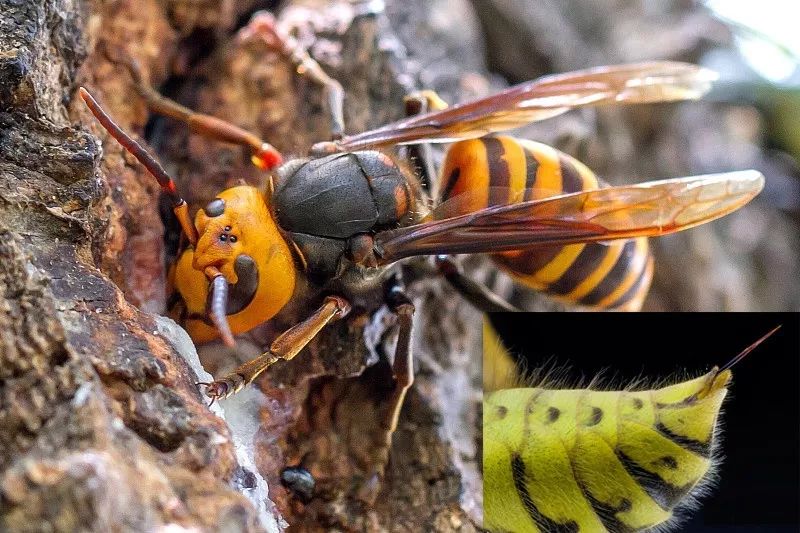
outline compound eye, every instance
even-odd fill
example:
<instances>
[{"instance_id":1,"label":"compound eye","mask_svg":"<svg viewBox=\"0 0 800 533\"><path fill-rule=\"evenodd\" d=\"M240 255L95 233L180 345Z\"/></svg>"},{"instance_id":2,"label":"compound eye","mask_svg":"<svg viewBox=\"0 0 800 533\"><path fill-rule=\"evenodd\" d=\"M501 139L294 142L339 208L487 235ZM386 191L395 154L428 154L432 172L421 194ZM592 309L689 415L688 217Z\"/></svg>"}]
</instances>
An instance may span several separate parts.
<instances>
[{"instance_id":1,"label":"compound eye","mask_svg":"<svg viewBox=\"0 0 800 533\"><path fill-rule=\"evenodd\" d=\"M223 214L225 207L225 201L220 198L216 198L208 203L204 210L208 217L217 217Z\"/></svg>"}]
</instances>

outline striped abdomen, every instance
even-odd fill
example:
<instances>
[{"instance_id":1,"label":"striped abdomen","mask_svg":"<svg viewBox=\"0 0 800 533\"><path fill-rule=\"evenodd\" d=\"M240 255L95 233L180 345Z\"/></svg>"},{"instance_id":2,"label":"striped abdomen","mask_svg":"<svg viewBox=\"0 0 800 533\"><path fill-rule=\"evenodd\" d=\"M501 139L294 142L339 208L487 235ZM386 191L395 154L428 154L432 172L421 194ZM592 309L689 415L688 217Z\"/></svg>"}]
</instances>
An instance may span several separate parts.
<instances>
[{"instance_id":1,"label":"striped abdomen","mask_svg":"<svg viewBox=\"0 0 800 533\"><path fill-rule=\"evenodd\" d=\"M537 532L633 532L646 530L669 520L677 506L692 503L690 494L707 475L711 465L714 428L730 377L729 370L718 374L716 370L700 378L657 390L632 392L626 391L558 390L535 388L502 390L490 394L484 401L484 498L486 527L492 531Z\"/></svg>"},{"instance_id":2,"label":"striped abdomen","mask_svg":"<svg viewBox=\"0 0 800 533\"><path fill-rule=\"evenodd\" d=\"M457 142L449 148L443 169L442 202L468 192L458 203L457 213L474 211L493 205L541 199L560 194L598 188L602 186L592 171L575 159L548 146L535 142L503 136ZM571 303L605 309L637 310L641 308L652 278L652 259L645 237L604 243L593 243L531 249L492 255L495 262L521 283Z\"/></svg>"}]
</instances>

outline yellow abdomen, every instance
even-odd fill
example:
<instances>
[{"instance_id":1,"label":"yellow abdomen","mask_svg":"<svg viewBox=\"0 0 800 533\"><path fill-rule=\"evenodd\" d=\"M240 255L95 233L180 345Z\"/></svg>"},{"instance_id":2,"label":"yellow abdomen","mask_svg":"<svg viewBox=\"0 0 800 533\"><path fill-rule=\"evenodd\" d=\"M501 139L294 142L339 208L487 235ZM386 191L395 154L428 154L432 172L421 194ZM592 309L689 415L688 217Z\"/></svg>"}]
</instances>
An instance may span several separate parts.
<instances>
[{"instance_id":1,"label":"yellow abdomen","mask_svg":"<svg viewBox=\"0 0 800 533\"><path fill-rule=\"evenodd\" d=\"M716 370L700 378L657 390L632 392L628 391L554 390L539 388L510 389L489 393L484 401L484 498L486 527L492 531L535 532L634 532L646 530L670 520L676 507L691 502L690 494L707 475L711 464L714 429L730 376L729 370L716 375Z\"/></svg>"},{"instance_id":2,"label":"yellow abdomen","mask_svg":"<svg viewBox=\"0 0 800 533\"><path fill-rule=\"evenodd\" d=\"M561 194L598 188L602 185L592 171L575 159L548 146L531 141L504 136L497 136L457 142L449 148L443 169L441 202L460 196L457 214L478 210L489 206L541 199ZM603 309L639 310L650 286L653 264L646 238L639 238L609 242L537 248L491 255L494 261L520 283L570 303Z\"/></svg>"}]
</instances>

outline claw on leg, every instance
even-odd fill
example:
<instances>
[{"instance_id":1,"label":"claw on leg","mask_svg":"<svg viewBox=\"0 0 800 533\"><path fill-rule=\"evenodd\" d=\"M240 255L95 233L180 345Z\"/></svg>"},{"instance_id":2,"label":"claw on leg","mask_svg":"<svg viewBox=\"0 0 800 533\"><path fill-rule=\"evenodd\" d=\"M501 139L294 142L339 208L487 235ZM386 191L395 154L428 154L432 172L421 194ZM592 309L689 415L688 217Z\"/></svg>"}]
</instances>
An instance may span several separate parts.
<instances>
[{"instance_id":1,"label":"claw on leg","mask_svg":"<svg viewBox=\"0 0 800 533\"><path fill-rule=\"evenodd\" d=\"M196 384L199 386L205 386L206 388L204 392L205 396L211 399L211 401L207 407L211 407L215 401L226 398L241 389L242 385L238 387L231 375L227 377L213 382L200 382ZM240 381L242 376L237 376Z\"/></svg>"},{"instance_id":2,"label":"claw on leg","mask_svg":"<svg viewBox=\"0 0 800 533\"><path fill-rule=\"evenodd\" d=\"M238 392L247 385L251 383L270 366L279 360L290 360L306 346L319 332L326 325L343 317L349 313L351 304L341 297L332 295L326 297L321 307L305 320L281 334L271 345L269 350L261 355L240 365L231 373L220 379L206 384L205 395L213 400L226 398Z\"/></svg>"}]
</instances>

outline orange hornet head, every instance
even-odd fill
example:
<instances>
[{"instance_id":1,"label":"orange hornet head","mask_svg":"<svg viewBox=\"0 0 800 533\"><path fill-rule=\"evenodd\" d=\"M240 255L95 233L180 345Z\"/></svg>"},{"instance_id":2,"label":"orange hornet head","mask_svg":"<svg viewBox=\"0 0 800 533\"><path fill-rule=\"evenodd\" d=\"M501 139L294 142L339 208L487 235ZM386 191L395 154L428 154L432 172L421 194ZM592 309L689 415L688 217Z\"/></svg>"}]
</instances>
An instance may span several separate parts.
<instances>
[{"instance_id":1,"label":"orange hornet head","mask_svg":"<svg viewBox=\"0 0 800 533\"><path fill-rule=\"evenodd\" d=\"M186 203L181 197L173 180L158 162L146 150L119 127L85 88L81 87L79 93L91 112L108 132L147 169L170 200L183 232L194 246L183 253L175 266L173 284L185 302L188 314L186 326L195 342L203 342L221 336L227 345L234 345L233 334L246 331L274 316L292 297L296 279L294 264L290 251L273 218L264 195L253 187L245 186L226 189L197 214L194 224L190 220ZM254 161L259 167L269 169L281 163L281 155L272 146L235 128L230 138L242 141L254 149ZM205 321L207 306L216 329Z\"/></svg>"},{"instance_id":2,"label":"orange hornet head","mask_svg":"<svg viewBox=\"0 0 800 533\"><path fill-rule=\"evenodd\" d=\"M248 186L238 186L223 191L196 214L195 223L199 237L195 248L184 252L176 265L174 285L186 303L189 319L186 326L194 341L203 342L222 336L226 343L232 344L232 334L242 333L273 317L291 298L296 284L296 271L289 246L275 223L265 197L258 189ZM216 327L212 327L200 317L205 317L207 308ZM209 293L210 283L214 289Z\"/></svg>"}]
</instances>

